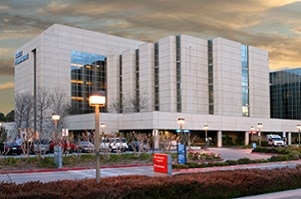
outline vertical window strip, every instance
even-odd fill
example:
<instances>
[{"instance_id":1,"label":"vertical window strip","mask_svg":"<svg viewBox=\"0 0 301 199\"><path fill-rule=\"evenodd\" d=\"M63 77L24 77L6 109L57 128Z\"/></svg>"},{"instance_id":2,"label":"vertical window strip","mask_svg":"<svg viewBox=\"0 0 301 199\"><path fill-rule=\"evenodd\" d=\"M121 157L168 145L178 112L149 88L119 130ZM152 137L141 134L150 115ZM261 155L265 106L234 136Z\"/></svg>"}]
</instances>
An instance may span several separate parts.
<instances>
[{"instance_id":1,"label":"vertical window strip","mask_svg":"<svg viewBox=\"0 0 301 199\"><path fill-rule=\"evenodd\" d=\"M213 73L213 47L212 40L208 40L208 98L209 110L209 114L214 114L214 87L213 82L214 84Z\"/></svg>"},{"instance_id":2,"label":"vertical window strip","mask_svg":"<svg viewBox=\"0 0 301 199\"><path fill-rule=\"evenodd\" d=\"M139 77L139 51L138 48L135 52L135 58L136 56L135 67L136 79L135 83L136 81L136 100L135 98L136 104L135 111L138 112L140 112L140 95L139 80L140 82Z\"/></svg>"},{"instance_id":3,"label":"vertical window strip","mask_svg":"<svg viewBox=\"0 0 301 199\"><path fill-rule=\"evenodd\" d=\"M242 76L241 80L242 90L242 115L246 117L248 117L250 116L249 109L250 108L249 105L249 59L248 50L248 46L244 45L241 45L241 58L242 66L241 64L242 70Z\"/></svg>"},{"instance_id":4,"label":"vertical window strip","mask_svg":"<svg viewBox=\"0 0 301 199\"><path fill-rule=\"evenodd\" d=\"M176 38L176 85L177 83L176 87L177 89L176 96L177 112L181 112L182 110L182 93L181 76L181 40L180 35L177 35Z\"/></svg>"},{"instance_id":5,"label":"vertical window strip","mask_svg":"<svg viewBox=\"0 0 301 199\"><path fill-rule=\"evenodd\" d=\"M122 113L123 111L122 107L123 101L123 95L122 90L123 92L122 85L122 55L120 55L119 58L119 104L118 102L119 106L119 113Z\"/></svg>"},{"instance_id":6,"label":"vertical window strip","mask_svg":"<svg viewBox=\"0 0 301 199\"><path fill-rule=\"evenodd\" d=\"M159 101L159 47L158 43L155 43L154 46L154 109L155 111L159 111L160 110Z\"/></svg>"}]
</instances>

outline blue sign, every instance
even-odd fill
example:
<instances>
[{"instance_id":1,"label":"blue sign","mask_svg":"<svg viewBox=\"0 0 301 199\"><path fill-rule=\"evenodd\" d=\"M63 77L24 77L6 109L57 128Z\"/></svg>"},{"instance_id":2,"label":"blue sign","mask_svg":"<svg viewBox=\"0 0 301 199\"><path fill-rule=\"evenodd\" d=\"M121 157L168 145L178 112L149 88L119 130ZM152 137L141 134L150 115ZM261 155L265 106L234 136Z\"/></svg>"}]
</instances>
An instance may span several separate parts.
<instances>
[{"instance_id":1,"label":"blue sign","mask_svg":"<svg viewBox=\"0 0 301 199\"><path fill-rule=\"evenodd\" d=\"M183 129L182 132L185 133L190 133L190 130L186 129ZM180 129L176 129L176 133L181 133L181 130Z\"/></svg>"},{"instance_id":2,"label":"blue sign","mask_svg":"<svg viewBox=\"0 0 301 199\"><path fill-rule=\"evenodd\" d=\"M186 152L186 145L184 144L178 143L177 148L178 160L178 164L185 164L187 163Z\"/></svg>"},{"instance_id":3,"label":"blue sign","mask_svg":"<svg viewBox=\"0 0 301 199\"><path fill-rule=\"evenodd\" d=\"M23 51L20 51L16 53L15 56L15 65L17 65L28 59L29 59L29 53L28 53L24 55L23 56Z\"/></svg>"}]
</instances>

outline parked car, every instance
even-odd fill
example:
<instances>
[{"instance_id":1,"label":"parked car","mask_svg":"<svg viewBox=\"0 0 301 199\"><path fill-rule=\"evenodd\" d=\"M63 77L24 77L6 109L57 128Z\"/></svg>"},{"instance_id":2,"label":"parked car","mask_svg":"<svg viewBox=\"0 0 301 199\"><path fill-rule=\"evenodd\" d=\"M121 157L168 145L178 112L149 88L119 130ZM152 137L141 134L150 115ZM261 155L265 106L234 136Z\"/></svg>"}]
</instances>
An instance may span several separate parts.
<instances>
[{"instance_id":1,"label":"parked car","mask_svg":"<svg viewBox=\"0 0 301 199\"><path fill-rule=\"evenodd\" d=\"M141 142L137 141L133 141L129 143L128 144L128 150L131 151L148 151L148 148L146 143L143 143L141 147L140 148Z\"/></svg>"},{"instance_id":2,"label":"parked car","mask_svg":"<svg viewBox=\"0 0 301 199\"><path fill-rule=\"evenodd\" d=\"M66 142L68 141L64 142L62 145L63 151L65 153L72 153L76 151L76 145L72 142Z\"/></svg>"},{"instance_id":3,"label":"parked car","mask_svg":"<svg viewBox=\"0 0 301 199\"><path fill-rule=\"evenodd\" d=\"M78 144L79 151L82 152L93 152L95 151L95 147L94 144L88 141L80 141Z\"/></svg>"},{"instance_id":4,"label":"parked car","mask_svg":"<svg viewBox=\"0 0 301 199\"><path fill-rule=\"evenodd\" d=\"M266 138L268 142L268 144L275 147L280 146L285 146L285 142L281 136L277 135L269 134L271 135L267 135Z\"/></svg>"},{"instance_id":5,"label":"parked car","mask_svg":"<svg viewBox=\"0 0 301 199\"><path fill-rule=\"evenodd\" d=\"M54 148L55 144L56 144L54 140L50 140L49 145L49 149L50 153L53 153L54 152Z\"/></svg>"},{"instance_id":6,"label":"parked car","mask_svg":"<svg viewBox=\"0 0 301 199\"><path fill-rule=\"evenodd\" d=\"M8 155L12 154L16 154L19 155L23 152L21 144L18 143L14 141L8 141L4 143L3 148L3 153Z\"/></svg>"},{"instance_id":7,"label":"parked car","mask_svg":"<svg viewBox=\"0 0 301 199\"><path fill-rule=\"evenodd\" d=\"M123 152L128 150L129 146L128 148L127 142L125 138L103 138L100 144L100 150L109 150L109 152L117 152L118 150L123 151Z\"/></svg>"},{"instance_id":8,"label":"parked car","mask_svg":"<svg viewBox=\"0 0 301 199\"><path fill-rule=\"evenodd\" d=\"M39 140L35 140L33 143L33 151L34 153L38 153L45 154L50 152L50 141L46 139L43 139Z\"/></svg>"}]
</instances>

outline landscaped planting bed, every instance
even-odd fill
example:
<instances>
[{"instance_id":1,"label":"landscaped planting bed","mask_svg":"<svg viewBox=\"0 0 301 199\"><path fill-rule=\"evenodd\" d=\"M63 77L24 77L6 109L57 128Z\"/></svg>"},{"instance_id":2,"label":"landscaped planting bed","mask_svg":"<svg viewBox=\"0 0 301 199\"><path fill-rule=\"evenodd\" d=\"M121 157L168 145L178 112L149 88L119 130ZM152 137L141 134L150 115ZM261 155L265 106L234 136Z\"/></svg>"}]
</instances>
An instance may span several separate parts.
<instances>
[{"instance_id":1,"label":"landscaped planting bed","mask_svg":"<svg viewBox=\"0 0 301 199\"><path fill-rule=\"evenodd\" d=\"M170 199L184 198L190 199L211 198L222 199L246 196L291 189L301 188L301 165L294 168L287 168L268 170L253 169L247 170L240 170L218 171L201 173L183 174L174 176L158 177L136 176L124 176L105 178L101 179L101 183L96 183L95 179L78 180L74 181L68 180L45 183L37 182L31 182L19 185L12 183L7 183L1 182L0 197L3 198L15 199L19 198L38 199L47 198L51 199L66 198L105 198L116 199L125 198L142 199L140 198L149 199L159 198Z\"/></svg>"}]
</instances>

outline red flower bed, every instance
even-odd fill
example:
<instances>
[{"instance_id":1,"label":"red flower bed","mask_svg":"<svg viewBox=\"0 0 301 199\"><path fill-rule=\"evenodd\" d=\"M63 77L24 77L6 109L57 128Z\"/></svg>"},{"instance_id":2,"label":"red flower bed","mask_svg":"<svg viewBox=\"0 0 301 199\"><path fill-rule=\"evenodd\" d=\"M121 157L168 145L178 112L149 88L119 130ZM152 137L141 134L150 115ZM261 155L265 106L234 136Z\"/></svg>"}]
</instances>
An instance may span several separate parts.
<instances>
[{"instance_id":1,"label":"red flower bed","mask_svg":"<svg viewBox=\"0 0 301 199\"><path fill-rule=\"evenodd\" d=\"M17 185L13 183L0 183L0 198L28 198L33 199L50 198L108 198L112 199L123 198L144 198L148 199L159 198L174 199L181 198L216 198L220 199L227 198L239 197L277 191L297 188L301 188L301 166L295 168L291 168L267 170L258 170L254 169L246 170L240 170L218 171L203 173L183 174L174 176L162 177L132 176L125 176L113 177L101 179L101 182L97 184L94 179L78 180L73 181L69 180L60 181L45 183L37 182L33 182Z\"/></svg>"}]
</instances>

